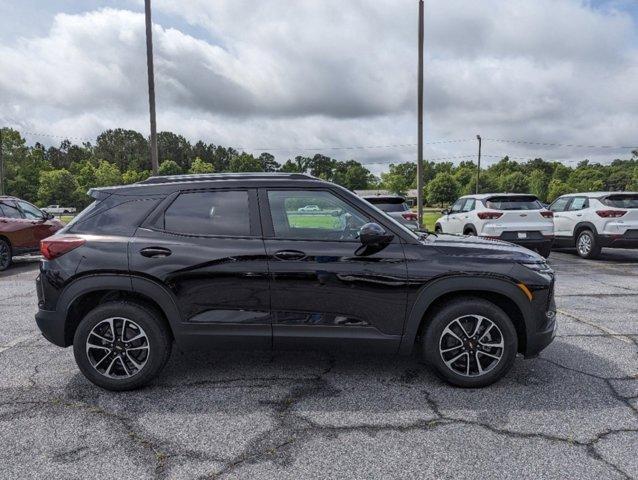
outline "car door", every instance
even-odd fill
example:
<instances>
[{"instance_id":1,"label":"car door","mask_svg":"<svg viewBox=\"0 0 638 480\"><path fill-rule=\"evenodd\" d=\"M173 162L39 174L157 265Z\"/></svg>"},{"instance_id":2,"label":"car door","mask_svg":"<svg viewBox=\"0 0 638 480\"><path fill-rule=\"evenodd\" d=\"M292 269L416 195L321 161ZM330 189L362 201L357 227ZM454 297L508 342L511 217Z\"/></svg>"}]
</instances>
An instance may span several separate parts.
<instances>
[{"instance_id":1,"label":"car door","mask_svg":"<svg viewBox=\"0 0 638 480\"><path fill-rule=\"evenodd\" d=\"M31 222L25 218L22 212L19 208L16 202L12 199L0 199L0 232L9 239L14 253L18 253L29 250L34 248L35 239L31 230Z\"/></svg>"},{"instance_id":2,"label":"car door","mask_svg":"<svg viewBox=\"0 0 638 480\"><path fill-rule=\"evenodd\" d=\"M41 240L54 234L56 230L49 219L47 219L42 211L33 205L23 200L18 200L17 203L25 218L29 223L30 236L32 237L32 248L37 248Z\"/></svg>"},{"instance_id":3,"label":"car door","mask_svg":"<svg viewBox=\"0 0 638 480\"><path fill-rule=\"evenodd\" d=\"M447 229L443 229L444 233L457 234L462 234L463 227L462 216L462 208L465 203L465 199L458 199L452 206L446 219L447 221Z\"/></svg>"},{"instance_id":4,"label":"car door","mask_svg":"<svg viewBox=\"0 0 638 480\"><path fill-rule=\"evenodd\" d=\"M272 339L268 270L263 239L261 235L256 191L251 189L220 188L216 189L181 191L167 198L135 234L129 245L130 267L133 273L140 272L164 285L172 294L181 315L181 341L192 346L234 347L238 345L271 349Z\"/></svg>"},{"instance_id":5,"label":"car door","mask_svg":"<svg viewBox=\"0 0 638 480\"><path fill-rule=\"evenodd\" d=\"M401 238L397 236L385 247L372 252L364 251L357 237L360 227L373 220L387 229L392 220L374 217L374 211L362 202L358 205L335 189L274 189L260 189L259 194L266 249L271 277L271 307L273 314L273 344L275 348L304 347L312 345L396 351L399 345L405 319L407 299L407 270ZM315 204L320 206L319 212L301 212L298 205Z\"/></svg>"},{"instance_id":6,"label":"car door","mask_svg":"<svg viewBox=\"0 0 638 480\"><path fill-rule=\"evenodd\" d=\"M548 209L554 213L553 219L554 221L554 233L555 237L565 237L573 235L569 230L569 220L567 210L571 197L560 197L551 204Z\"/></svg>"},{"instance_id":7,"label":"car door","mask_svg":"<svg viewBox=\"0 0 638 480\"><path fill-rule=\"evenodd\" d=\"M461 221L460 223L461 229L462 234L465 226L472 223L472 217L471 213L475 208L475 199L469 198L465 200L462 206L461 211L458 215Z\"/></svg>"}]
</instances>

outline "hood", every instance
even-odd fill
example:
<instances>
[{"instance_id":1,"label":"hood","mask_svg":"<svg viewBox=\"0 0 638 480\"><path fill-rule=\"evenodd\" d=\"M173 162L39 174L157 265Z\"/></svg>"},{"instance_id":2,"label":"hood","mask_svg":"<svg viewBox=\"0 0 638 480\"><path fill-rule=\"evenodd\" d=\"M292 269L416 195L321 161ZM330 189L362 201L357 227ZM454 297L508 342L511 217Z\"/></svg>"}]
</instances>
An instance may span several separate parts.
<instances>
[{"instance_id":1,"label":"hood","mask_svg":"<svg viewBox=\"0 0 638 480\"><path fill-rule=\"evenodd\" d=\"M438 234L438 237L432 234L427 236L423 241L425 244L433 246L442 253L453 256L468 256L499 259L533 263L540 262L545 262L544 258L535 252L523 247L514 244L499 240L491 239L486 239L474 236L467 236L443 234Z\"/></svg>"}]
</instances>

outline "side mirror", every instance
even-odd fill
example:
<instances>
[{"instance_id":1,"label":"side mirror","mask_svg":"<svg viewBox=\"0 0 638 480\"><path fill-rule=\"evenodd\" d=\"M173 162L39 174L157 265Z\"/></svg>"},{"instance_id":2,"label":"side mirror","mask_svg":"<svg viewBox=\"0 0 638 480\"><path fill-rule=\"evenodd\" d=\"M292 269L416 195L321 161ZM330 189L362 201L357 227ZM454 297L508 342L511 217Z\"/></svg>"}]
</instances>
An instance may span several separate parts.
<instances>
[{"instance_id":1,"label":"side mirror","mask_svg":"<svg viewBox=\"0 0 638 480\"><path fill-rule=\"evenodd\" d=\"M449 209L445 209L441 211L441 214L444 215L449 215L450 211Z\"/></svg>"},{"instance_id":2,"label":"side mirror","mask_svg":"<svg viewBox=\"0 0 638 480\"><path fill-rule=\"evenodd\" d=\"M54 215L48 212L43 211L43 219L46 221L54 218Z\"/></svg>"},{"instance_id":3,"label":"side mirror","mask_svg":"<svg viewBox=\"0 0 638 480\"><path fill-rule=\"evenodd\" d=\"M367 223L361 227L359 234L359 238L362 245L368 247L376 247L383 246L393 241L394 235L386 233L386 232L378 223Z\"/></svg>"}]
</instances>

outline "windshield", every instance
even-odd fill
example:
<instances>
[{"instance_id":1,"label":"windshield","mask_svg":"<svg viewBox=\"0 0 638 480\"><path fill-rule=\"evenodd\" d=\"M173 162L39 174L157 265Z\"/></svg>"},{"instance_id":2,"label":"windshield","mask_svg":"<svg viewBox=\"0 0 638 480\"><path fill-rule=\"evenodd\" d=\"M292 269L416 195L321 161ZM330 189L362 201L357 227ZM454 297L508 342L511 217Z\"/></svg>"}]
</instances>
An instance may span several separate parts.
<instances>
[{"instance_id":1,"label":"windshield","mask_svg":"<svg viewBox=\"0 0 638 480\"><path fill-rule=\"evenodd\" d=\"M602 203L609 206L617 208L638 208L638 194L629 194L627 195L613 195L606 198L602 200Z\"/></svg>"},{"instance_id":2,"label":"windshield","mask_svg":"<svg viewBox=\"0 0 638 480\"><path fill-rule=\"evenodd\" d=\"M542 209L543 207L539 200L533 196L501 196L499 197L492 197L486 200L485 203L488 208L499 210L535 210Z\"/></svg>"}]
</instances>

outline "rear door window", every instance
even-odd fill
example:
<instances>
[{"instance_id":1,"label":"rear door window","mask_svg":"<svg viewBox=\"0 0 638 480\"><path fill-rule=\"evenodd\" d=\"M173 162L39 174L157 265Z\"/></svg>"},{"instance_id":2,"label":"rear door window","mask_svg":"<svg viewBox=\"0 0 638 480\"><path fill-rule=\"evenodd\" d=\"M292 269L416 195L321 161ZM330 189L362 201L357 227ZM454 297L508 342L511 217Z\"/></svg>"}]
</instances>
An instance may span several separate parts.
<instances>
[{"instance_id":1,"label":"rear door window","mask_svg":"<svg viewBox=\"0 0 638 480\"><path fill-rule=\"evenodd\" d=\"M0 216L6 218L12 218L19 219L24 218L14 201L8 200L0 200Z\"/></svg>"},{"instance_id":2,"label":"rear door window","mask_svg":"<svg viewBox=\"0 0 638 480\"><path fill-rule=\"evenodd\" d=\"M467 199L465 202L465 204L463 206L462 212L470 212L474 210L475 206L475 199Z\"/></svg>"},{"instance_id":3,"label":"rear door window","mask_svg":"<svg viewBox=\"0 0 638 480\"><path fill-rule=\"evenodd\" d=\"M533 196L501 196L497 197L492 197L486 200L486 206L491 209L502 210L535 210L543 208L539 200Z\"/></svg>"},{"instance_id":4,"label":"rear door window","mask_svg":"<svg viewBox=\"0 0 638 480\"><path fill-rule=\"evenodd\" d=\"M569 211L576 211L588 208L588 199L585 197L574 197L569 207Z\"/></svg>"},{"instance_id":5,"label":"rear door window","mask_svg":"<svg viewBox=\"0 0 638 480\"><path fill-rule=\"evenodd\" d=\"M169 232L191 235L216 236L251 236L249 201L248 191L243 191L219 191L189 192L180 194L164 213L164 229Z\"/></svg>"},{"instance_id":6,"label":"rear door window","mask_svg":"<svg viewBox=\"0 0 638 480\"><path fill-rule=\"evenodd\" d=\"M638 208L638 195L634 194L625 194L623 195L612 195L602 199L602 203L608 206L618 208Z\"/></svg>"}]
</instances>

